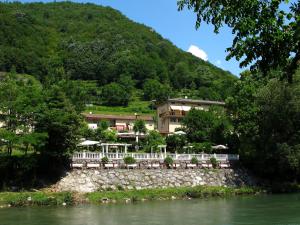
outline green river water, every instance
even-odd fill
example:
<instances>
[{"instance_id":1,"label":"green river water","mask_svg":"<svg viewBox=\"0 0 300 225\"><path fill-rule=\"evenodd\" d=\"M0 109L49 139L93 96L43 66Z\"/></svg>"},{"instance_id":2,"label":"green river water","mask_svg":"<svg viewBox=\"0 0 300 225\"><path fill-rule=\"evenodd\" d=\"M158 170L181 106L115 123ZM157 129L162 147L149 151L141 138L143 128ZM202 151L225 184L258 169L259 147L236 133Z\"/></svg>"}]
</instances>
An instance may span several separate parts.
<instances>
[{"instance_id":1,"label":"green river water","mask_svg":"<svg viewBox=\"0 0 300 225\"><path fill-rule=\"evenodd\" d=\"M234 225L247 225L251 224L268 225L300 225L300 194L291 194L287 195L272 195L237 197L222 199L178 200L170 201L157 201L132 204L90 205L67 207L35 207L13 208L0 209L0 225Z\"/></svg>"}]
</instances>

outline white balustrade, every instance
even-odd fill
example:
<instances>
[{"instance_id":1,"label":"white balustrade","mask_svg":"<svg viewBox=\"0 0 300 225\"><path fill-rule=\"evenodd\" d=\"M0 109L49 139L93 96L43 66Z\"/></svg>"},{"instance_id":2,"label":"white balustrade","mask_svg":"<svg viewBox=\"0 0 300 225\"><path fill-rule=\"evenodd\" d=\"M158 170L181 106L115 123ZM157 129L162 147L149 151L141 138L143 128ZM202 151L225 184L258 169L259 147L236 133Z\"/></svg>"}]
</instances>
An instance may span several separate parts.
<instances>
[{"instance_id":1,"label":"white balustrade","mask_svg":"<svg viewBox=\"0 0 300 225\"><path fill-rule=\"evenodd\" d=\"M163 153L110 153L88 152L74 152L72 158L74 160L90 159L94 160L99 161L104 157L107 157L108 159L115 160L121 160L124 158L129 156L134 158L137 160L164 160L165 156ZM191 160L194 157L198 159L200 161L206 161L211 160L209 159L213 157L215 158L219 161L234 161L239 160L239 155L235 154L166 154L174 160L185 161Z\"/></svg>"}]
</instances>

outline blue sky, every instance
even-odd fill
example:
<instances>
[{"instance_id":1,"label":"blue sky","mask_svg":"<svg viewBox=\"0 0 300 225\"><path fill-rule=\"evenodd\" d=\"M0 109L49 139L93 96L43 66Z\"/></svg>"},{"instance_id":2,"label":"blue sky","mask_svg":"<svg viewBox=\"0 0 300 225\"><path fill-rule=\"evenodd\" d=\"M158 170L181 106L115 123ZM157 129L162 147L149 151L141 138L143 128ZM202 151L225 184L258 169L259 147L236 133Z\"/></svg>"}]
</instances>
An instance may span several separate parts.
<instances>
[{"instance_id":1,"label":"blue sky","mask_svg":"<svg viewBox=\"0 0 300 225\"><path fill-rule=\"evenodd\" d=\"M227 61L225 59L226 55L225 48L230 47L233 37L229 28L223 28L219 34L215 34L211 25L203 24L197 31L195 28L196 15L191 11L186 10L179 12L177 10L177 0L91 0L87 1L83 0L74 0L77 2L91 2L100 5L109 6L120 11L125 15L132 20L149 26L183 50L187 51L191 45L194 53L199 55L203 58L207 58L209 62L210 62L225 70L229 71L238 76L240 72L244 70L239 68L239 63L234 59ZM24 0L21 2L33 2L30 0Z\"/></svg>"},{"instance_id":2,"label":"blue sky","mask_svg":"<svg viewBox=\"0 0 300 225\"><path fill-rule=\"evenodd\" d=\"M205 52L209 61L214 64L237 75L245 69L239 69L239 63L233 59L229 61L225 61L226 54L225 49L231 46L233 36L228 28L223 28L219 34L215 34L211 25L203 24L197 31L195 28L196 15L191 11L186 10L179 12L177 10L177 0L101 0L92 2L117 9L131 19L137 22L142 23L153 28L164 37L168 39L181 49L187 51L190 47L192 45L196 46ZM205 56L202 52L202 57ZM194 47L192 49L198 49Z\"/></svg>"}]
</instances>

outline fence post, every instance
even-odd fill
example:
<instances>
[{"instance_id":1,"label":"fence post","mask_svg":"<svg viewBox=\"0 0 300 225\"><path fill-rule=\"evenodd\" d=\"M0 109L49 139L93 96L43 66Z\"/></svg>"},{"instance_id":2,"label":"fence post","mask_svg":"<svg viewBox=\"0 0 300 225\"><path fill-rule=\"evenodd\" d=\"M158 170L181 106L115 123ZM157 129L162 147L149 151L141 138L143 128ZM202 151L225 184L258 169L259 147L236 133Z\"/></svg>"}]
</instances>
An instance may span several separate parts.
<instances>
[{"instance_id":1,"label":"fence post","mask_svg":"<svg viewBox=\"0 0 300 225\"><path fill-rule=\"evenodd\" d=\"M86 159L86 152L84 150L82 155L83 159Z\"/></svg>"}]
</instances>

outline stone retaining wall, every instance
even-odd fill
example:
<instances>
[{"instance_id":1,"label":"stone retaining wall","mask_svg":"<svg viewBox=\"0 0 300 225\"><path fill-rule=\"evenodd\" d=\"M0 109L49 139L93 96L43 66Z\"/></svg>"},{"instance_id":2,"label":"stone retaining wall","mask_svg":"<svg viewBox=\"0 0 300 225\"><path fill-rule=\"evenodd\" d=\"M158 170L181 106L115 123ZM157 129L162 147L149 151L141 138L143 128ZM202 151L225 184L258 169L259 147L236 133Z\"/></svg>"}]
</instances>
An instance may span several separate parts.
<instances>
[{"instance_id":1,"label":"stone retaining wall","mask_svg":"<svg viewBox=\"0 0 300 225\"><path fill-rule=\"evenodd\" d=\"M249 176L245 170L234 168L236 169L179 169L175 170L171 169L153 169L149 170L145 169L128 170L124 169L100 170L91 169L73 170L67 173L55 186L57 191L91 192L110 189L114 190L119 189L141 189L158 188L177 187L202 185L215 186L223 186L238 187L246 185L254 185L254 180Z\"/></svg>"}]
</instances>

